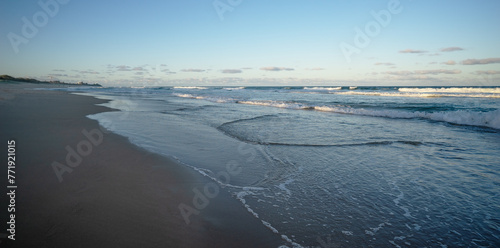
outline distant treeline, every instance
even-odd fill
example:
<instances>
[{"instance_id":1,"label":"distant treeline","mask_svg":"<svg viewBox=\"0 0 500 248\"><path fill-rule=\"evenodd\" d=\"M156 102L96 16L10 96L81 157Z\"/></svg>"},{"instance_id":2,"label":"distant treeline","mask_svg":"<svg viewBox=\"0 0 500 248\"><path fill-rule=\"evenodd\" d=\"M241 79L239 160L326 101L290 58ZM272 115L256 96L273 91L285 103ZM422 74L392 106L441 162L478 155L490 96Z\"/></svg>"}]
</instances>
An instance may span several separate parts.
<instances>
[{"instance_id":1,"label":"distant treeline","mask_svg":"<svg viewBox=\"0 0 500 248\"><path fill-rule=\"evenodd\" d=\"M30 78L17 78L7 75L0 75L0 80L10 81L21 82L25 82L39 84L53 84L70 85L89 86L96 86L101 87L101 85L96 83L97 84L91 84L80 82L76 83L67 83L59 81L42 81Z\"/></svg>"}]
</instances>

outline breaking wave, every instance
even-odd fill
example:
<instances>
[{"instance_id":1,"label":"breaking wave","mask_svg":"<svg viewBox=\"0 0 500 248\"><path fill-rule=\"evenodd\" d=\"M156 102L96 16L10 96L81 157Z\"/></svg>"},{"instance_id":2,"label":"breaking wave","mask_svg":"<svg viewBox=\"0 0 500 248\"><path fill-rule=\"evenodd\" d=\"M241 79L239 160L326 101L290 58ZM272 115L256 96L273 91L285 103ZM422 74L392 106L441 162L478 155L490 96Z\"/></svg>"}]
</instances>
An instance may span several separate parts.
<instances>
[{"instance_id":1,"label":"breaking wave","mask_svg":"<svg viewBox=\"0 0 500 248\"><path fill-rule=\"evenodd\" d=\"M329 91L340 90L343 88L341 87L304 87L304 90L320 90Z\"/></svg>"},{"instance_id":2,"label":"breaking wave","mask_svg":"<svg viewBox=\"0 0 500 248\"><path fill-rule=\"evenodd\" d=\"M484 98L500 98L500 94L471 94L445 93L420 91L410 92L412 91L390 92L356 92L350 91L348 92L335 92L332 94L347 95L356 95L377 96L400 97L414 97L421 98L444 97L463 97Z\"/></svg>"},{"instance_id":3,"label":"breaking wave","mask_svg":"<svg viewBox=\"0 0 500 248\"><path fill-rule=\"evenodd\" d=\"M243 104L275 107L282 108L302 110L313 110L327 112L346 114L391 118L400 119L414 119L419 118L445 122L462 125L480 126L500 129L500 108L494 111L484 112L480 112L467 110L447 111L430 112L416 111L406 111L386 109L372 110L360 108L356 108L345 106L312 106L304 104L296 103L273 101L238 101L237 103Z\"/></svg>"},{"instance_id":4,"label":"breaking wave","mask_svg":"<svg viewBox=\"0 0 500 248\"><path fill-rule=\"evenodd\" d=\"M483 88L461 87L452 87L450 88L399 88L398 91L405 92L417 92L436 93L491 93L500 94L500 88Z\"/></svg>"},{"instance_id":5,"label":"breaking wave","mask_svg":"<svg viewBox=\"0 0 500 248\"><path fill-rule=\"evenodd\" d=\"M299 110L310 110L335 113L356 115L391 118L398 119L426 119L435 121L446 122L453 124L486 127L500 129L500 108L493 111L479 111L465 110L428 112L424 111L407 111L392 109L373 109L357 108L349 106L339 105L313 105L289 101L255 100L239 100L231 98L218 97L200 96L189 94L174 93L173 95L184 98L199 99L220 103L232 103L263 106L281 108ZM401 93L372 93L375 94L403 94ZM418 97L424 97L419 92ZM342 92L341 94L350 93L354 92ZM370 92L359 92L365 94Z\"/></svg>"},{"instance_id":6,"label":"breaking wave","mask_svg":"<svg viewBox=\"0 0 500 248\"><path fill-rule=\"evenodd\" d=\"M196 89L201 90L208 89L207 87L193 86L176 86L172 88L177 89Z\"/></svg>"}]
</instances>

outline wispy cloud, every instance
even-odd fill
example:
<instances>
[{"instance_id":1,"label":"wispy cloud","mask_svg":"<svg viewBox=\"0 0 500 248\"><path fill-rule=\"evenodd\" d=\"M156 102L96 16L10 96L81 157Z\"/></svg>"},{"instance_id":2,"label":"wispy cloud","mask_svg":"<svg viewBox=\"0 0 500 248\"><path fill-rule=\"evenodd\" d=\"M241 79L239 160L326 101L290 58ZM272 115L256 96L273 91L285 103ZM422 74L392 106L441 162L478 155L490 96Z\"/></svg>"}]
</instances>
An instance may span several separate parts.
<instances>
[{"instance_id":1,"label":"wispy cloud","mask_svg":"<svg viewBox=\"0 0 500 248\"><path fill-rule=\"evenodd\" d=\"M444 48L439 51L444 52L448 52L459 51L464 50L463 48L459 47L446 47L448 48Z\"/></svg>"},{"instance_id":2,"label":"wispy cloud","mask_svg":"<svg viewBox=\"0 0 500 248\"><path fill-rule=\"evenodd\" d=\"M59 69L55 69L52 71L59 72L64 72L67 70Z\"/></svg>"},{"instance_id":3,"label":"wispy cloud","mask_svg":"<svg viewBox=\"0 0 500 248\"><path fill-rule=\"evenodd\" d=\"M500 63L500 58L489 58L485 59L468 59L461 62L464 65L472 65L487 64Z\"/></svg>"},{"instance_id":4,"label":"wispy cloud","mask_svg":"<svg viewBox=\"0 0 500 248\"><path fill-rule=\"evenodd\" d=\"M171 71L168 69L164 69L160 71L163 72L167 74L176 74L176 72Z\"/></svg>"},{"instance_id":5,"label":"wispy cloud","mask_svg":"<svg viewBox=\"0 0 500 248\"><path fill-rule=\"evenodd\" d=\"M399 53L427 53L427 51L422 50L407 49L399 51Z\"/></svg>"},{"instance_id":6,"label":"wispy cloud","mask_svg":"<svg viewBox=\"0 0 500 248\"><path fill-rule=\"evenodd\" d=\"M500 71L498 70L488 70L486 71L478 71L474 72L474 74L481 75L491 75L500 74Z\"/></svg>"},{"instance_id":7,"label":"wispy cloud","mask_svg":"<svg viewBox=\"0 0 500 248\"><path fill-rule=\"evenodd\" d=\"M185 72L203 72L207 70L202 69L183 69L180 71Z\"/></svg>"},{"instance_id":8,"label":"wispy cloud","mask_svg":"<svg viewBox=\"0 0 500 248\"><path fill-rule=\"evenodd\" d=\"M460 74L461 72L461 70L448 70L441 69L437 70L419 70L415 71L416 74L425 75L432 74L430 75L447 74Z\"/></svg>"},{"instance_id":9,"label":"wispy cloud","mask_svg":"<svg viewBox=\"0 0 500 248\"><path fill-rule=\"evenodd\" d=\"M428 56L439 56L442 54L437 53L434 53L430 54L426 54ZM420 54L420 55L424 55L425 54Z\"/></svg>"},{"instance_id":10,"label":"wispy cloud","mask_svg":"<svg viewBox=\"0 0 500 248\"><path fill-rule=\"evenodd\" d=\"M325 68L317 67L312 68L308 69L308 70L315 71L325 70Z\"/></svg>"},{"instance_id":11,"label":"wispy cloud","mask_svg":"<svg viewBox=\"0 0 500 248\"><path fill-rule=\"evenodd\" d=\"M238 69L226 69L222 70L222 74L223 73L231 74L242 73L242 70Z\"/></svg>"},{"instance_id":12,"label":"wispy cloud","mask_svg":"<svg viewBox=\"0 0 500 248\"><path fill-rule=\"evenodd\" d=\"M391 75L404 76L415 74L413 72L409 71L388 71L384 73Z\"/></svg>"},{"instance_id":13,"label":"wispy cloud","mask_svg":"<svg viewBox=\"0 0 500 248\"><path fill-rule=\"evenodd\" d=\"M393 66L395 64L391 63L378 62L378 63L373 64L378 66L379 65L389 66Z\"/></svg>"},{"instance_id":14,"label":"wispy cloud","mask_svg":"<svg viewBox=\"0 0 500 248\"><path fill-rule=\"evenodd\" d=\"M260 68L260 70L269 71L291 71L295 70L293 68L279 67L264 67Z\"/></svg>"},{"instance_id":15,"label":"wispy cloud","mask_svg":"<svg viewBox=\"0 0 500 248\"><path fill-rule=\"evenodd\" d=\"M142 67L135 67L130 70L135 71L144 71L147 70Z\"/></svg>"},{"instance_id":16,"label":"wispy cloud","mask_svg":"<svg viewBox=\"0 0 500 248\"><path fill-rule=\"evenodd\" d=\"M387 74L400 76L417 75L430 75L449 74L460 74L461 72L461 70L449 70L440 69L436 70L426 70L406 71L392 71L384 72Z\"/></svg>"},{"instance_id":17,"label":"wispy cloud","mask_svg":"<svg viewBox=\"0 0 500 248\"><path fill-rule=\"evenodd\" d=\"M68 77L68 75L66 74L48 74L48 76L55 77Z\"/></svg>"},{"instance_id":18,"label":"wispy cloud","mask_svg":"<svg viewBox=\"0 0 500 248\"><path fill-rule=\"evenodd\" d=\"M450 61L444 62L441 64L450 65L454 65L457 63L453 60L448 60Z\"/></svg>"},{"instance_id":19,"label":"wispy cloud","mask_svg":"<svg viewBox=\"0 0 500 248\"><path fill-rule=\"evenodd\" d=\"M131 71L131 67L130 66L122 65L118 65L120 66L116 66L117 71Z\"/></svg>"},{"instance_id":20,"label":"wispy cloud","mask_svg":"<svg viewBox=\"0 0 500 248\"><path fill-rule=\"evenodd\" d=\"M75 71L82 74L99 74L101 73L91 70L73 70Z\"/></svg>"}]
</instances>

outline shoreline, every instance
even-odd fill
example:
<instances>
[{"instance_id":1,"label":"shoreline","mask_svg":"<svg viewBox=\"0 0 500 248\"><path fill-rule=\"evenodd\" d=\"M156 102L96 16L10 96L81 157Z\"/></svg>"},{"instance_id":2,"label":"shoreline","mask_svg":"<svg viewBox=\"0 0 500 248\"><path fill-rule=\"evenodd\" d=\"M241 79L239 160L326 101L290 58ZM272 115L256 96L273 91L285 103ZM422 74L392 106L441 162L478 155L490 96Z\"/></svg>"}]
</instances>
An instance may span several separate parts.
<instances>
[{"instance_id":1,"label":"shoreline","mask_svg":"<svg viewBox=\"0 0 500 248\"><path fill-rule=\"evenodd\" d=\"M180 203L191 203L195 194L193 189L201 188L212 180L168 158L147 151L132 144L127 138L101 129L97 121L89 119L86 115L115 110L95 104L108 102L92 97L72 94L68 92L34 90L25 88L43 88L42 85L23 83L10 84L0 84L0 111L2 115L0 125L4 131L0 135L3 144L12 137L16 140L17 156L16 176L18 189L16 197L16 241L8 241L0 236L2 242L10 243L15 247L35 246L40 247L89 247L93 246L122 247L277 247L285 242L250 214L238 201L223 189L198 215L192 215L190 225L186 224L178 207ZM1 221L7 222L6 199L2 202ZM64 171L59 178L52 166L60 163ZM0 174L4 179L8 176L6 167ZM7 152L1 152L2 162L6 160ZM100 140L96 130L102 131L102 142ZM6 192L6 182L2 181L2 188Z\"/></svg>"}]
</instances>

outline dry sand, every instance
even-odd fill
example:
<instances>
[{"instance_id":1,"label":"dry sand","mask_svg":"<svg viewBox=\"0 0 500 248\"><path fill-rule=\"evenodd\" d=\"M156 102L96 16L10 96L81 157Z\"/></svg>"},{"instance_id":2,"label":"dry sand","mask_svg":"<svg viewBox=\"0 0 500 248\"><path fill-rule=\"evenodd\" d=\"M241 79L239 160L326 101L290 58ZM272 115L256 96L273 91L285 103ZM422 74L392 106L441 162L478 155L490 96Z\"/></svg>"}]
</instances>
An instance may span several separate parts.
<instances>
[{"instance_id":1,"label":"dry sand","mask_svg":"<svg viewBox=\"0 0 500 248\"><path fill-rule=\"evenodd\" d=\"M0 169L0 186L2 195L0 204L1 240L0 247L278 247L284 240L265 227L255 218L235 199L222 189L217 197L210 200L210 204L197 215L192 215L189 226L185 223L178 208L179 203L192 204L194 186L202 189L209 179L169 159L146 151L132 144L124 137L108 132L103 133L103 141L93 149L71 173L64 173L60 183L51 165L55 161L64 164L68 152L65 148L69 146L74 149L83 140L87 140L81 130L99 130L99 123L84 116L113 109L94 105L105 102L91 97L75 95L60 91L43 91L31 89L48 86L18 83L14 84L0 82L0 160L2 165ZM8 219L7 206L7 142L10 138L16 140L16 229L15 242L5 239Z\"/></svg>"}]
</instances>

